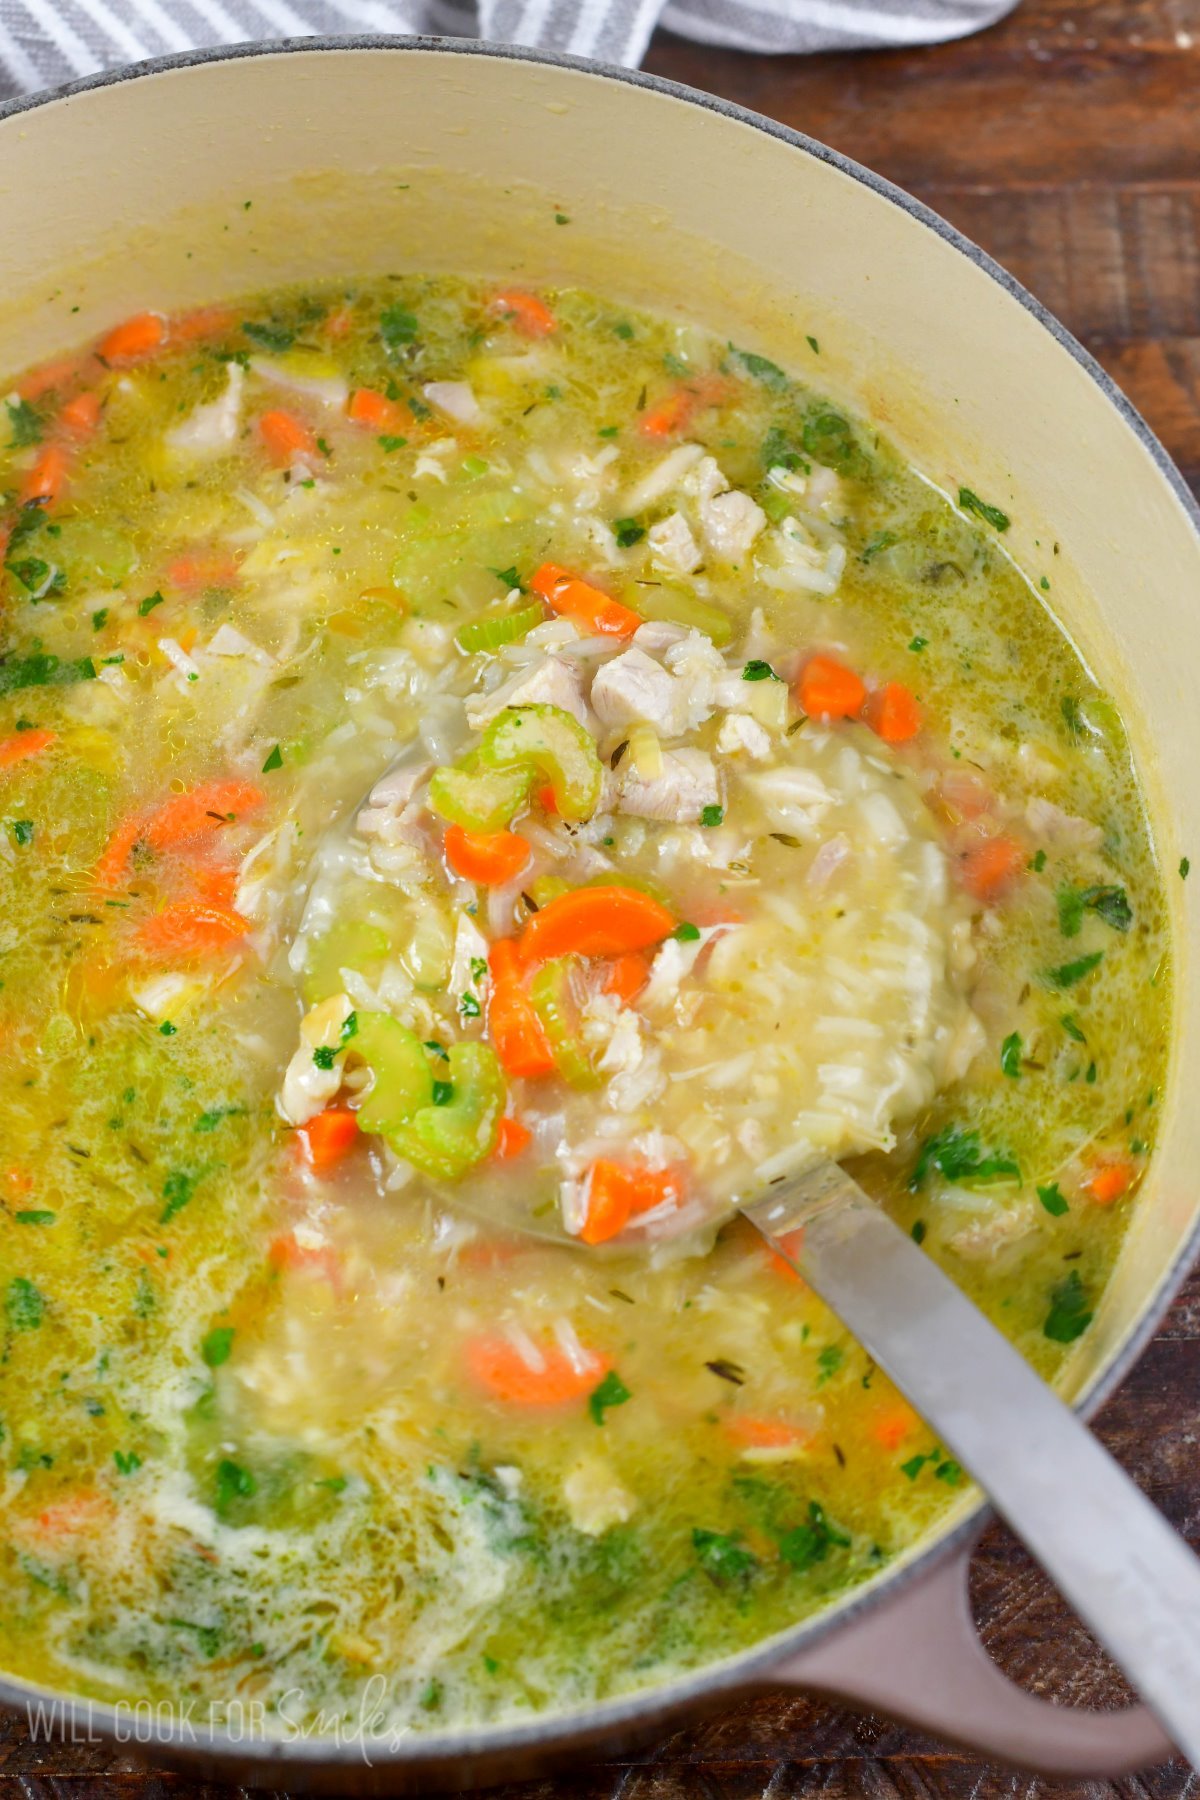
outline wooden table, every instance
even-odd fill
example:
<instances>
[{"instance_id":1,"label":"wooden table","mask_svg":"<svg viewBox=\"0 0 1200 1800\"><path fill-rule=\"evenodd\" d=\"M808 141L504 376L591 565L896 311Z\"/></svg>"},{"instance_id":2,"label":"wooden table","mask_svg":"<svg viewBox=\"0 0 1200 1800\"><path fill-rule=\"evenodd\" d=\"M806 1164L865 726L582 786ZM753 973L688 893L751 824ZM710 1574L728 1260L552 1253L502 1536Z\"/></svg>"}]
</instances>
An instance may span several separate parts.
<instances>
[{"instance_id":1,"label":"wooden table","mask_svg":"<svg viewBox=\"0 0 1200 1800\"><path fill-rule=\"evenodd\" d=\"M1131 395L1200 495L1200 0L1024 0L1015 13L988 33L943 48L806 58L743 57L657 36L646 64L652 71L728 97L808 132L909 188L994 254L1077 334ZM761 1701L669 1738L650 1754L576 1770L570 1779L500 1789L506 1800L692 1800L699 1795L778 1800L819 1793L829 1800L1056 1794L1090 1800L1182 1800L1196 1782L1179 1764L1119 1783L1051 1784L1013 1777L890 1725L798 1698ZM1179 1528L1200 1541L1200 1277L1195 1277L1158 1337L1100 1423L1103 1438ZM985 1539L974 1569L977 1612L986 1641L1006 1672L1048 1696L1099 1706L1119 1703L1123 1684L1010 1537L996 1528ZM221 1795L176 1778L148 1775L100 1746L32 1745L20 1720L0 1714L0 1793L35 1800L98 1796Z\"/></svg>"}]
</instances>

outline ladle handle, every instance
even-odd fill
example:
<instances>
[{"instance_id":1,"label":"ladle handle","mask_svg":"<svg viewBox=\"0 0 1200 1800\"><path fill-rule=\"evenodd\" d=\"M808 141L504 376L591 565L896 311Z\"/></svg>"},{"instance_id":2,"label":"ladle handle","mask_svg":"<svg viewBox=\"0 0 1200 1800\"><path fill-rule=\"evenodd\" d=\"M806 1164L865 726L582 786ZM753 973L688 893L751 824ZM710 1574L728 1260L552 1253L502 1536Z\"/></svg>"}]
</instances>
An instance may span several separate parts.
<instances>
[{"instance_id":1,"label":"ladle handle","mask_svg":"<svg viewBox=\"0 0 1200 1800\"><path fill-rule=\"evenodd\" d=\"M836 1165L827 1162L789 1179L743 1210L771 1245L822 1297L980 1485L1167 1729L1178 1748L1200 1771L1200 1562L1079 1420L925 1253Z\"/></svg>"}]
</instances>

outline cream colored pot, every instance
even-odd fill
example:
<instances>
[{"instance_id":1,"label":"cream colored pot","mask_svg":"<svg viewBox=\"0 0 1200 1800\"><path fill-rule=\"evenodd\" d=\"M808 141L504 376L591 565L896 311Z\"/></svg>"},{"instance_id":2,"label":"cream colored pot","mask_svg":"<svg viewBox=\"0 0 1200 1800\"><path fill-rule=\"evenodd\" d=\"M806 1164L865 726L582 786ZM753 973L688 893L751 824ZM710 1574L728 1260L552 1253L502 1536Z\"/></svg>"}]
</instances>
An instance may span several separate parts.
<instances>
[{"instance_id":1,"label":"cream colored pot","mask_svg":"<svg viewBox=\"0 0 1200 1800\"><path fill-rule=\"evenodd\" d=\"M1052 545L1055 607L1104 682L1120 696L1151 796L1165 868L1200 850L1200 609L1200 517L1163 450L1083 350L993 263L916 202L832 152L762 118L645 76L450 41L304 40L289 46L167 61L0 110L0 369L18 369L146 305L167 310L292 280L413 268L475 271L542 284L576 282L700 321L789 364L809 333L820 339L823 384L876 422L939 488L974 487L1012 514L1011 551L1040 570ZM798 1684L880 1707L996 1756L1064 1772L1110 1772L1163 1758L1168 1746L1143 1711L1100 1717L1042 1705L1007 1685L976 1642L965 1601L966 1556L984 1515L977 1508L818 1618L686 1680L588 1711L460 1737L430 1735L401 1743L251 1742L180 1719L156 1727L147 1751L162 1760L201 1760L251 1783L393 1790L475 1783L654 1738L683 1709L727 1704L745 1690ZM1178 951L1174 1059L1156 1156L1116 1278L1068 1376L1073 1399L1091 1410L1131 1366L1199 1247L1200 1110L1185 1101L1200 1076L1200 978L1189 954L1184 883L1170 880ZM118 1715L93 1706L76 1721L117 1732ZM18 1706L39 1696L10 1677L0 1698Z\"/></svg>"}]
</instances>

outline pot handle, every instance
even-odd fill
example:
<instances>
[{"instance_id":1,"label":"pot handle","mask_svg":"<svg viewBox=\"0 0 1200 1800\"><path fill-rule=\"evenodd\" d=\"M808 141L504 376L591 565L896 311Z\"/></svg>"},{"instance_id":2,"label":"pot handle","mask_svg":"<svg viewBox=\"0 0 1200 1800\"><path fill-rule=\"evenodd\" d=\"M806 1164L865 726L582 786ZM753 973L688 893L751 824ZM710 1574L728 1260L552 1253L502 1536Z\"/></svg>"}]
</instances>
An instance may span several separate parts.
<instances>
[{"instance_id":1,"label":"pot handle","mask_svg":"<svg viewBox=\"0 0 1200 1800\"><path fill-rule=\"evenodd\" d=\"M878 1710L1003 1763L1054 1775L1111 1777L1162 1763L1175 1754L1170 1739L1147 1708L1137 1703L1120 1711L1100 1713L1046 1702L1022 1691L992 1661L978 1636L969 1606L967 1578L974 1539L931 1571L773 1670L772 1680Z\"/></svg>"}]
</instances>

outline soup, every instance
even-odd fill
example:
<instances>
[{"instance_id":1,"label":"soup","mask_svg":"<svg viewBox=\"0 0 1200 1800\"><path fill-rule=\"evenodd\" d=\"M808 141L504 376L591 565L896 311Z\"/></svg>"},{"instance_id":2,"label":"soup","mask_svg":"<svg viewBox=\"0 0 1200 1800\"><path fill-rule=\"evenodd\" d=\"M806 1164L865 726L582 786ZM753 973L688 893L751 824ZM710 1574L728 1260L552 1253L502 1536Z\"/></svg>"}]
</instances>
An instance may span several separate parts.
<instances>
[{"instance_id":1,"label":"soup","mask_svg":"<svg viewBox=\"0 0 1200 1800\"><path fill-rule=\"evenodd\" d=\"M1153 1142L1170 1016L1169 950L1159 869L1119 714L1052 618L1057 545L1027 574L1009 561L996 498L935 491L870 429L821 398L819 342L800 347L801 376L699 330L571 290L547 295L411 276L123 322L97 344L17 378L5 407L5 641L0 670L0 1085L7 1136L0 1180L0 1453L6 1468L0 1662L41 1683L100 1698L260 1702L268 1730L331 1729L370 1704L396 1733L505 1720L648 1686L766 1637L880 1571L964 1500L964 1472L811 1292L729 1211L816 1153L838 1156L1049 1378L1088 1326L1110 1273Z\"/></svg>"}]
</instances>

